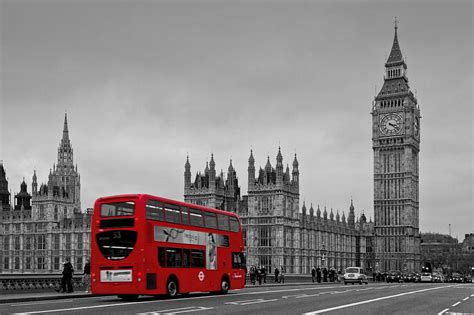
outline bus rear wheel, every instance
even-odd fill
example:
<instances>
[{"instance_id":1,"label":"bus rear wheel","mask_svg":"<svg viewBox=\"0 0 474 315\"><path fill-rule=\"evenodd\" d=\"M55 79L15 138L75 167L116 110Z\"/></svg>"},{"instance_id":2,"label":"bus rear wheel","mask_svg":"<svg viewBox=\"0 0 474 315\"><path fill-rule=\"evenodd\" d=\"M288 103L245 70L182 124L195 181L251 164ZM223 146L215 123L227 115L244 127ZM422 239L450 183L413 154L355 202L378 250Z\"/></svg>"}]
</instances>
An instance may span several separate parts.
<instances>
[{"instance_id":1,"label":"bus rear wheel","mask_svg":"<svg viewBox=\"0 0 474 315\"><path fill-rule=\"evenodd\" d=\"M220 293L223 294L227 294L229 290L230 286L229 282L227 278L223 278L221 282L221 289Z\"/></svg>"},{"instance_id":2,"label":"bus rear wheel","mask_svg":"<svg viewBox=\"0 0 474 315\"><path fill-rule=\"evenodd\" d=\"M177 296L178 292L178 285L176 280L174 279L170 279L169 281L168 279L166 290L168 297L173 298Z\"/></svg>"}]
</instances>

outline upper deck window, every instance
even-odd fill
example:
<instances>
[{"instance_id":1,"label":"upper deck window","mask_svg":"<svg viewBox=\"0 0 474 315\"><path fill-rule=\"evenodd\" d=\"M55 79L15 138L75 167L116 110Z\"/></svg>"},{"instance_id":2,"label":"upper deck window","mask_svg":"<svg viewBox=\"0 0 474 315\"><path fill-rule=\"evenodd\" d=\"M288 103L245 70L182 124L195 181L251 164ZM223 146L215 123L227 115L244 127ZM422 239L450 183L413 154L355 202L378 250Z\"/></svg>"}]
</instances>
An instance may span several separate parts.
<instances>
[{"instance_id":1,"label":"upper deck window","mask_svg":"<svg viewBox=\"0 0 474 315\"><path fill-rule=\"evenodd\" d=\"M114 203L105 203L101 205L100 209L100 213L102 217L117 216L130 216L134 215L134 211L135 203L133 202L118 202Z\"/></svg>"},{"instance_id":2,"label":"upper deck window","mask_svg":"<svg viewBox=\"0 0 474 315\"><path fill-rule=\"evenodd\" d=\"M235 217L229 217L230 221L230 230L233 232L239 232L240 230L240 225L238 221Z\"/></svg>"},{"instance_id":3,"label":"upper deck window","mask_svg":"<svg viewBox=\"0 0 474 315\"><path fill-rule=\"evenodd\" d=\"M146 218L148 219L155 220L164 221L164 215L163 208L158 201L152 200L148 200L146 206Z\"/></svg>"}]
</instances>

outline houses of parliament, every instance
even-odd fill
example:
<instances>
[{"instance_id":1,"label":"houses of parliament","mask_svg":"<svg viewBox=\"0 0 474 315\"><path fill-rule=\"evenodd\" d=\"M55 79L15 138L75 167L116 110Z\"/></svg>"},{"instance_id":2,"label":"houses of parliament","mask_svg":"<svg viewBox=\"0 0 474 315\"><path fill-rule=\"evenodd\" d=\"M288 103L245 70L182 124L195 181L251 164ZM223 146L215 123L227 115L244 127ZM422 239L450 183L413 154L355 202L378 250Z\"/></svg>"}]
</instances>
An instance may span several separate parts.
<instances>
[{"instance_id":1,"label":"houses of parliament","mask_svg":"<svg viewBox=\"0 0 474 315\"><path fill-rule=\"evenodd\" d=\"M242 196L237 174L231 159L226 174L216 172L216 163L212 154L204 170L192 176L190 159L186 158L184 174L184 201L238 213L241 219L248 265L263 265L269 270L283 266L288 273L309 273L314 266L341 269L350 266L361 266L370 272L395 270L418 271L420 263L419 207L418 191L419 187L420 110L416 98L409 89L406 62L402 55L398 39L398 28L396 24L391 52L386 62L383 86L372 102L372 143L374 167L374 221L367 219L364 213L356 214L353 200L347 200L347 209L341 211L311 203L300 202L300 167L296 154L290 164L284 159L281 149L276 150L275 159L268 157L265 166L257 169L253 151L249 153L247 175L247 194ZM3 163L0 167L0 273L57 272L61 269L60 261L68 257L79 271L90 254L90 234L91 212L81 212L80 192L81 188L78 168L73 163L73 151L69 137L68 124L65 115L63 132L58 151L58 161L50 170L47 182L38 186L36 171L32 175L31 196L24 179L12 203Z\"/></svg>"},{"instance_id":2,"label":"houses of parliament","mask_svg":"<svg viewBox=\"0 0 474 315\"><path fill-rule=\"evenodd\" d=\"M77 167L73 162L73 151L69 135L67 117L65 114L63 131L58 150L58 160L49 171L47 182L39 185L35 170L32 177L31 196L27 190L27 185L24 179L20 186L20 192L14 196L14 201L12 205L4 164L0 163L0 273L57 273L63 268L62 263L68 257L77 270L82 270L83 266L90 255L90 235L91 211L81 212L80 188L80 177Z\"/></svg>"}]
</instances>

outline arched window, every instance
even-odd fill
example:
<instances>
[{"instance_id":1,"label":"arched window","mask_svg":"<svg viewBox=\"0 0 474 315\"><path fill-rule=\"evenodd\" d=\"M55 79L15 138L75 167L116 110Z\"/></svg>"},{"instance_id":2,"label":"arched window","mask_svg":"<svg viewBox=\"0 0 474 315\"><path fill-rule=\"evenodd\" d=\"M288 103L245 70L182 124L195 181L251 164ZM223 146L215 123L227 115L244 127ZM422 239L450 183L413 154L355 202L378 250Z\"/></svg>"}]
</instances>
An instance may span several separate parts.
<instances>
[{"instance_id":1,"label":"arched window","mask_svg":"<svg viewBox=\"0 0 474 315\"><path fill-rule=\"evenodd\" d=\"M54 209L54 220L58 220L58 209L57 204Z\"/></svg>"}]
</instances>

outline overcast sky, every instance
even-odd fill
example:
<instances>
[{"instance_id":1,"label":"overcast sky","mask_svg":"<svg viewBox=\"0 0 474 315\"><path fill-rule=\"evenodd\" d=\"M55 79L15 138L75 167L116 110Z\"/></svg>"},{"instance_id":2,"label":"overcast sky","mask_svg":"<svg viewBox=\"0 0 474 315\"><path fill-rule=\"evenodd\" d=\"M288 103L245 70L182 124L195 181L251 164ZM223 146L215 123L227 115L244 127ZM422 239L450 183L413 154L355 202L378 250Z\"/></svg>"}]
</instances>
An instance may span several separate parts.
<instances>
[{"instance_id":1,"label":"overcast sky","mask_svg":"<svg viewBox=\"0 0 474 315\"><path fill-rule=\"evenodd\" d=\"M31 193L31 179L35 168L40 183L46 182L49 170L57 160L57 150L62 134L64 112L68 114L70 137L81 178L83 209L92 207L96 197L122 193L150 193L182 200L184 164L189 153L192 174L202 171L213 152L217 170L226 172L232 158L243 194L247 193L248 158L252 147L257 167L264 167L268 154L274 167L279 145L286 165L291 163L296 152L300 165L300 202L347 212L352 196L358 215L362 212L373 219L373 159L371 137L371 107L374 96L382 86L384 65L393 41L393 19L398 16L400 48L407 59L410 88L416 93L421 111L420 192L420 231L447 233L451 222L453 235L461 238L474 231L473 206L473 41L471 1L308 1L304 2L246 1L123 1L1 1L1 55L1 99L0 157L4 162L11 191L16 194L24 176Z\"/></svg>"}]
</instances>

